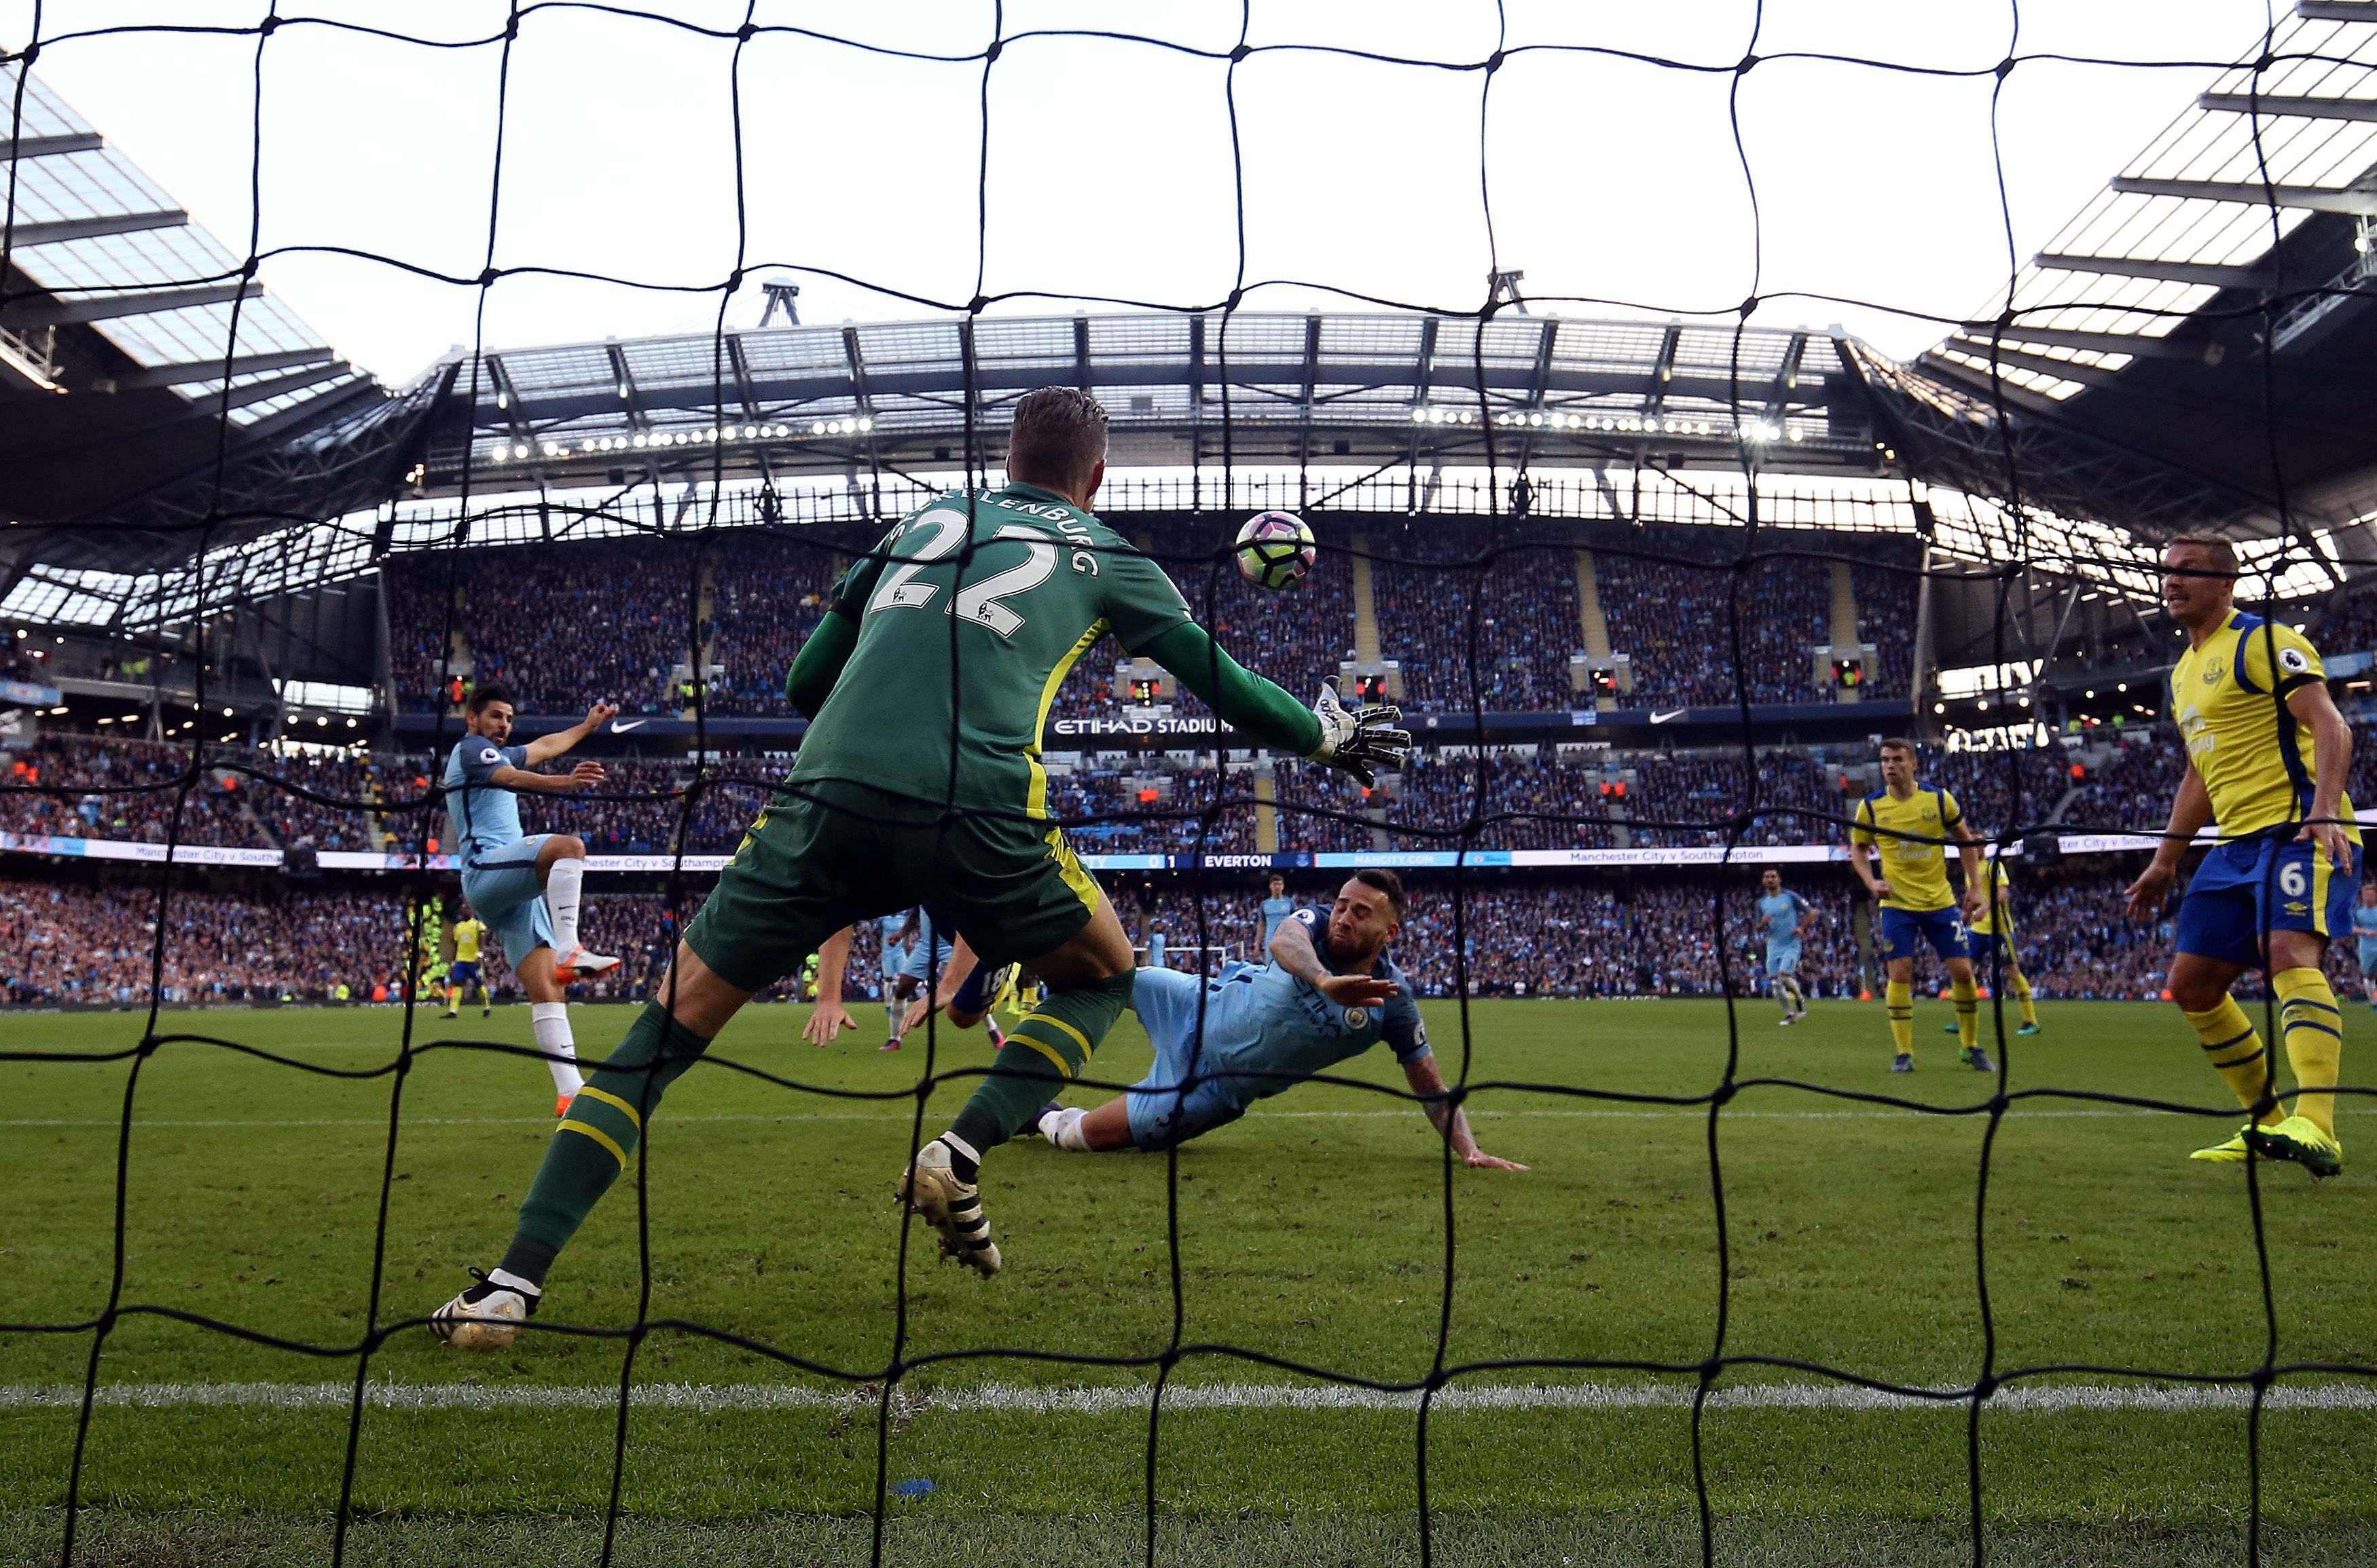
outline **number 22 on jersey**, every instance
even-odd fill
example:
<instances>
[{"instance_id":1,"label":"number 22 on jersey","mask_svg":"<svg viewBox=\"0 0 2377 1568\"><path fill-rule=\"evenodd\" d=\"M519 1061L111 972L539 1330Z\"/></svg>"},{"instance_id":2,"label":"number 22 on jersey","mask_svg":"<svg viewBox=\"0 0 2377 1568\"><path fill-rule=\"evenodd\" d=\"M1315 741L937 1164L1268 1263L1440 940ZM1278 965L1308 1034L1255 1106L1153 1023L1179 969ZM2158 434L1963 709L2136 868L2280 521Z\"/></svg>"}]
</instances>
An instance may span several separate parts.
<instances>
[{"instance_id":1,"label":"number 22 on jersey","mask_svg":"<svg viewBox=\"0 0 2377 1568\"><path fill-rule=\"evenodd\" d=\"M1058 548L1044 531L1018 523L999 526L991 541L1020 540L1028 543L1023 561L962 588L951 598L949 612L961 619L985 627L1005 639L1012 636L1024 623L1024 618L1005 602L1045 582L1055 572ZM902 545L924 531L932 534L893 571L885 574L866 610L926 609L941 592L941 584L917 581L924 568L953 553L966 539L969 521L963 512L943 507L919 513L897 543Z\"/></svg>"}]
</instances>

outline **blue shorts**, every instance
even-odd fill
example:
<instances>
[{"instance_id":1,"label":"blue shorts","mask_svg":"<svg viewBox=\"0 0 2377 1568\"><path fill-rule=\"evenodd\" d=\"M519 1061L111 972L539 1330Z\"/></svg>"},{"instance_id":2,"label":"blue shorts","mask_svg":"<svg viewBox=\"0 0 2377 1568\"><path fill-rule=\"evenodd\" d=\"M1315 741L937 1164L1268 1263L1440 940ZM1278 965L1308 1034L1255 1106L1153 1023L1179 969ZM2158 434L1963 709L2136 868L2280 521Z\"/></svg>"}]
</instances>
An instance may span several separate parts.
<instances>
[{"instance_id":1,"label":"blue shorts","mask_svg":"<svg viewBox=\"0 0 2377 1568\"><path fill-rule=\"evenodd\" d=\"M466 901L500 941L508 964L515 972L539 946L550 947L553 934L535 867L538 852L551 835L537 833L479 857L474 867L463 872L460 884Z\"/></svg>"},{"instance_id":2,"label":"blue shorts","mask_svg":"<svg viewBox=\"0 0 2377 1568\"><path fill-rule=\"evenodd\" d=\"M888 973L905 976L920 982L926 982L928 975L927 962L928 952L926 944L920 940L912 942L899 967ZM950 941L937 937L930 949L931 966L929 973L935 982L950 963L952 948Z\"/></svg>"},{"instance_id":3,"label":"blue shorts","mask_svg":"<svg viewBox=\"0 0 2377 1568\"><path fill-rule=\"evenodd\" d=\"M1769 977L1796 973L1802 952L1801 943L1795 941L1782 944L1768 942L1765 952L1765 974Z\"/></svg>"},{"instance_id":4,"label":"blue shorts","mask_svg":"<svg viewBox=\"0 0 2377 1568\"><path fill-rule=\"evenodd\" d=\"M448 972L448 983L460 987L481 983L481 964L476 961L457 960L451 965Z\"/></svg>"},{"instance_id":5,"label":"blue shorts","mask_svg":"<svg viewBox=\"0 0 2377 1568\"><path fill-rule=\"evenodd\" d=\"M907 949L887 944L882 952L879 967L881 979L884 983L888 997L892 983L905 973Z\"/></svg>"},{"instance_id":6,"label":"blue shorts","mask_svg":"<svg viewBox=\"0 0 2377 1568\"><path fill-rule=\"evenodd\" d=\"M1943 960L1968 958L1967 935L1959 912L1954 906L1919 913L1885 905L1881 912L1880 935L1883 956L1887 961L1914 960L1918 954L1918 940L1928 943L1937 956Z\"/></svg>"},{"instance_id":7,"label":"blue shorts","mask_svg":"<svg viewBox=\"0 0 2377 1568\"><path fill-rule=\"evenodd\" d=\"M2250 967L2263 964L2265 932L2298 929L2326 938L2349 929L2352 907L2357 901L2361 852L2355 847L2350 867L2334 868L2315 844L2274 836L2241 840L2216 846L2208 852L2191 881L2177 916L2177 951Z\"/></svg>"},{"instance_id":8,"label":"blue shorts","mask_svg":"<svg viewBox=\"0 0 2377 1568\"><path fill-rule=\"evenodd\" d=\"M1142 968L1137 971L1131 1005L1154 1047L1155 1062L1149 1075L1127 1093L1127 1113L1135 1146L1154 1153L1238 1119L1246 1110L1222 1082L1211 1080L1220 1047L1247 1033L1251 1024L1254 978L1262 971L1250 964L1234 964L1212 980L1169 969ZM1203 993L1204 1051L1196 1050L1200 989ZM1183 1093L1178 1085L1198 1071L1209 1079Z\"/></svg>"},{"instance_id":9,"label":"blue shorts","mask_svg":"<svg viewBox=\"0 0 2377 1568\"><path fill-rule=\"evenodd\" d=\"M2363 939L2359 941L2358 955L2359 971L2365 976L2377 976L2377 941Z\"/></svg>"}]
</instances>

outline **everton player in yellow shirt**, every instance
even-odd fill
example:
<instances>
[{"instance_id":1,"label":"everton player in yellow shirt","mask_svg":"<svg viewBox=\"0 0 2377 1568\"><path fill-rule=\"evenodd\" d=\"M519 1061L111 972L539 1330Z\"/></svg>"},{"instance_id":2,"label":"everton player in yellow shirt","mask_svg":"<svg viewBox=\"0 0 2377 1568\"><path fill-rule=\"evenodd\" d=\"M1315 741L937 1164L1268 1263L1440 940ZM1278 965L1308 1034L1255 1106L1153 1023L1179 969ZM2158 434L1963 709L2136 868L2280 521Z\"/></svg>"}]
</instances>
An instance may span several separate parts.
<instances>
[{"instance_id":1,"label":"everton player in yellow shirt","mask_svg":"<svg viewBox=\"0 0 2377 1568\"><path fill-rule=\"evenodd\" d=\"M1982 885L1978 845L1951 792L1919 782L1913 743L1893 737L1880 744L1883 787L1860 801L1851 833L1851 867L1881 905L1880 940L1886 962L1886 1011L1894 1047L1892 1072L1913 1071L1913 973L1918 942L1928 942L1948 971L1963 1062L1979 1071L1995 1072L1995 1065L1978 1046L1976 991L1965 930L1946 871L1945 844L1956 840L1963 861L1968 905L1976 901ZM1868 864L1878 853L1882 874L1876 876Z\"/></svg>"},{"instance_id":2,"label":"everton player in yellow shirt","mask_svg":"<svg viewBox=\"0 0 2377 1568\"><path fill-rule=\"evenodd\" d=\"M2018 962L2011 884L2002 858L1992 856L1987 860L1982 885L1985 892L1967 927L1967 946L1977 971L1994 955L2002 957L2005 990L2017 1002L2023 1021L2015 1032L2019 1035L2035 1035L2041 1032L2033 990ZM1942 1026L1946 1033L1958 1032L1953 1022Z\"/></svg>"},{"instance_id":3,"label":"everton player in yellow shirt","mask_svg":"<svg viewBox=\"0 0 2377 1568\"><path fill-rule=\"evenodd\" d=\"M2232 607L2238 561L2230 543L2216 536L2180 536L2164 550L2163 605L2191 640L2170 674L2171 708L2190 756L2160 848L2127 893L2132 918L2154 919L2197 832L2216 820L2220 843L2205 855L2180 905L2169 987L2208 1056L2252 1119L2234 1137L2193 1155L2202 1160L2293 1159L2319 1178L2342 1168L2332 1093L2340 1072L2340 1011L2322 967L2328 940L2347 929L2361 864L2360 834L2345 785L2352 756L2352 732L2329 696L2319 654L2300 633ZM2270 1053L2229 989L2250 966L2266 969L2298 1093L2293 1115L2275 1099Z\"/></svg>"},{"instance_id":4,"label":"everton player in yellow shirt","mask_svg":"<svg viewBox=\"0 0 2377 1568\"><path fill-rule=\"evenodd\" d=\"M491 1015L491 999L482 966L482 947L489 929L473 913L467 912L453 928L455 953L448 974L446 1011L442 1016L449 1020L458 1016L460 1004L470 987L477 987L484 1019Z\"/></svg>"}]
</instances>

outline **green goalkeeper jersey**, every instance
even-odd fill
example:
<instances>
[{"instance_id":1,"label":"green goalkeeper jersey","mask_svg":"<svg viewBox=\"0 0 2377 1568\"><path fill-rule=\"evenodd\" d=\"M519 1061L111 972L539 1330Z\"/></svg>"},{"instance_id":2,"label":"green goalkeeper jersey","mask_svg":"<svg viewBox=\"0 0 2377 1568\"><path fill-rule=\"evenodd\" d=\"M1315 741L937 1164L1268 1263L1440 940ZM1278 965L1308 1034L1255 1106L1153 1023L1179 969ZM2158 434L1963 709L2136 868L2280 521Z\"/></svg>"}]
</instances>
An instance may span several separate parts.
<instances>
[{"instance_id":1,"label":"green goalkeeper jersey","mask_svg":"<svg viewBox=\"0 0 2377 1568\"><path fill-rule=\"evenodd\" d=\"M962 559L970 526L965 496L947 495L911 515L842 575L834 591L835 608L858 621L857 642L804 738L792 780L847 779L926 801L1046 817L1046 776L1038 758L1046 717L1068 674L1109 632L1131 653L1191 618L1182 596L1164 571L1095 517L1039 486L1013 483L972 503L973 558Z\"/></svg>"}]
</instances>

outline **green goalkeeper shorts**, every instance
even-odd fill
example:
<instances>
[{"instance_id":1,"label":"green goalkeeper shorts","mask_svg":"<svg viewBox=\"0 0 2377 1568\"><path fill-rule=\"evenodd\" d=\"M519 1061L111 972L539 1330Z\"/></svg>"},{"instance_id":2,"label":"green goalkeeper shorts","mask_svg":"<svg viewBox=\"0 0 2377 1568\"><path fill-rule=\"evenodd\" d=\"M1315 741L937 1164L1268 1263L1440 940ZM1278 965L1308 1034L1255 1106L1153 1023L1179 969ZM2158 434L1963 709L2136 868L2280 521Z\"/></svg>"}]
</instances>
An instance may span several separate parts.
<instances>
[{"instance_id":1,"label":"green goalkeeper shorts","mask_svg":"<svg viewBox=\"0 0 2377 1568\"><path fill-rule=\"evenodd\" d=\"M789 973L830 937L854 922L924 904L939 928L961 933L986 966L1037 958L1069 940L1086 926L1101 897L1098 886L1052 824L1021 818L951 814L850 781L820 780L777 791L748 830L683 940L716 974L739 989L758 992Z\"/></svg>"}]
</instances>

